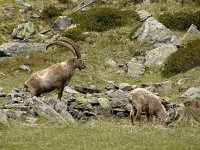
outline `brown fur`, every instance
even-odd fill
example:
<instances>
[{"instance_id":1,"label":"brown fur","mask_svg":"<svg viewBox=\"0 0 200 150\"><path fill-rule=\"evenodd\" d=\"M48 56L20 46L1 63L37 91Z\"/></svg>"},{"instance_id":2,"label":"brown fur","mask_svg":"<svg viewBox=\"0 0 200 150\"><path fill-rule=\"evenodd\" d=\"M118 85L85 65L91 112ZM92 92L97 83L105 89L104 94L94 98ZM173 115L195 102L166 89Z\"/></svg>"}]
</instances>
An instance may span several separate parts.
<instances>
[{"instance_id":1,"label":"brown fur","mask_svg":"<svg viewBox=\"0 0 200 150\"><path fill-rule=\"evenodd\" d=\"M79 58L73 58L61 63L53 65L45 69L35 73L31 75L31 77L25 82L24 87L30 92L32 96L39 96L43 93L50 92L56 89L58 90L58 96L57 98L61 100L61 99L63 92L64 87L67 86L70 80L74 73L76 68L83 69L87 68L86 67L85 63L80 59L80 55L78 51L74 48L72 44L70 42L71 47L70 47L72 51L74 54L78 53L77 56ZM62 41L62 44L59 40L54 43L49 44L47 47L51 46L52 45L59 45L59 41L64 47L65 45L65 42L64 45ZM63 39L66 41L69 39ZM68 46L68 45L66 46L67 48Z\"/></svg>"},{"instance_id":2,"label":"brown fur","mask_svg":"<svg viewBox=\"0 0 200 150\"><path fill-rule=\"evenodd\" d=\"M134 117L136 117L139 122L139 126L141 126L141 115L143 111L146 113L147 120L152 124L153 122L153 115L156 116L164 122L167 117L167 113L164 107L161 103L158 97L145 89L141 88L138 88L130 92L128 96L128 100L131 105L131 113L130 111L131 124L134 125Z\"/></svg>"}]
</instances>

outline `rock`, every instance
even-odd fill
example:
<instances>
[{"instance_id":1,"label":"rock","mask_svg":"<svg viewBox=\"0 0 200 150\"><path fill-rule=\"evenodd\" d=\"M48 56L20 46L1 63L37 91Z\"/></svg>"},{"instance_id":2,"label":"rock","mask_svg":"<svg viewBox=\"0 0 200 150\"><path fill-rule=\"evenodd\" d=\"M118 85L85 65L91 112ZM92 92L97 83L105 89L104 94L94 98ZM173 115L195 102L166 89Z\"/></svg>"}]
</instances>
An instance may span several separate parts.
<instances>
[{"instance_id":1,"label":"rock","mask_svg":"<svg viewBox=\"0 0 200 150\"><path fill-rule=\"evenodd\" d=\"M167 58L173 53L177 51L177 50L176 46L168 45L163 45L163 46L156 48L152 50L147 54L146 59L145 65L147 66L156 65L163 65Z\"/></svg>"},{"instance_id":2,"label":"rock","mask_svg":"<svg viewBox=\"0 0 200 150\"><path fill-rule=\"evenodd\" d=\"M141 10L137 11L137 12L140 18L140 21L144 21L150 17L152 17L152 15L148 12L145 10Z\"/></svg>"},{"instance_id":3,"label":"rock","mask_svg":"<svg viewBox=\"0 0 200 150\"><path fill-rule=\"evenodd\" d=\"M177 84L180 85L184 83L185 83L188 78L189 77L183 77L177 81Z\"/></svg>"},{"instance_id":4,"label":"rock","mask_svg":"<svg viewBox=\"0 0 200 150\"><path fill-rule=\"evenodd\" d=\"M190 88L179 97L185 97L193 99L198 98L200 98L200 88L192 87Z\"/></svg>"},{"instance_id":5,"label":"rock","mask_svg":"<svg viewBox=\"0 0 200 150\"><path fill-rule=\"evenodd\" d=\"M119 89L123 90L124 91L130 91L134 89L133 86L127 83L120 83L119 85Z\"/></svg>"},{"instance_id":6,"label":"rock","mask_svg":"<svg viewBox=\"0 0 200 150\"><path fill-rule=\"evenodd\" d=\"M132 37L132 39L136 39L140 42L142 42L150 44L155 46L158 47L162 45L169 44L176 45L177 43L177 37L168 29L162 24L159 22L153 17L149 17L140 28L136 31Z\"/></svg>"},{"instance_id":7,"label":"rock","mask_svg":"<svg viewBox=\"0 0 200 150\"><path fill-rule=\"evenodd\" d=\"M19 43L15 42L17 43L7 43L0 45L0 52L2 52L6 55L10 56L14 56L22 54L26 52L33 51L41 51L43 50L44 52L46 45L47 47L47 44L41 43Z\"/></svg>"},{"instance_id":8,"label":"rock","mask_svg":"<svg viewBox=\"0 0 200 150\"><path fill-rule=\"evenodd\" d=\"M36 31L36 29L34 23L33 24L30 20L29 22L18 25L17 28L14 28L12 34L12 36L13 38L24 39L29 37L35 35Z\"/></svg>"},{"instance_id":9,"label":"rock","mask_svg":"<svg viewBox=\"0 0 200 150\"><path fill-rule=\"evenodd\" d=\"M111 97L108 99L112 102L110 102L112 108L118 108L125 107L127 105L128 101L127 93L126 93L119 89L119 90L116 91L111 93L107 96Z\"/></svg>"},{"instance_id":10,"label":"rock","mask_svg":"<svg viewBox=\"0 0 200 150\"><path fill-rule=\"evenodd\" d=\"M0 88L0 97L6 97L6 93L3 91L3 88Z\"/></svg>"},{"instance_id":11,"label":"rock","mask_svg":"<svg viewBox=\"0 0 200 150\"><path fill-rule=\"evenodd\" d=\"M0 109L0 122L6 122L8 119L7 115Z\"/></svg>"},{"instance_id":12,"label":"rock","mask_svg":"<svg viewBox=\"0 0 200 150\"><path fill-rule=\"evenodd\" d=\"M71 94L78 94L79 92L69 87L70 86L65 86L64 91L65 92Z\"/></svg>"},{"instance_id":13,"label":"rock","mask_svg":"<svg viewBox=\"0 0 200 150\"><path fill-rule=\"evenodd\" d=\"M111 59L107 60L105 62L105 67L116 67L117 65L116 61L115 61Z\"/></svg>"},{"instance_id":14,"label":"rock","mask_svg":"<svg viewBox=\"0 0 200 150\"><path fill-rule=\"evenodd\" d=\"M161 87L167 90L167 89L171 89L173 85L173 82L171 81L166 81L161 83Z\"/></svg>"},{"instance_id":15,"label":"rock","mask_svg":"<svg viewBox=\"0 0 200 150\"><path fill-rule=\"evenodd\" d=\"M131 62L143 64L145 63L145 57L143 56L136 56L135 58L134 56L131 60Z\"/></svg>"},{"instance_id":16,"label":"rock","mask_svg":"<svg viewBox=\"0 0 200 150\"><path fill-rule=\"evenodd\" d=\"M27 114L27 111L24 111L16 109L8 109L6 110L5 110L7 117L15 120L18 119L20 119L22 116Z\"/></svg>"},{"instance_id":17,"label":"rock","mask_svg":"<svg viewBox=\"0 0 200 150\"><path fill-rule=\"evenodd\" d=\"M81 85L83 86L75 86L74 89L79 92L84 94L91 93L89 94L96 93L101 93L101 92L95 85L91 85L87 86Z\"/></svg>"},{"instance_id":18,"label":"rock","mask_svg":"<svg viewBox=\"0 0 200 150\"><path fill-rule=\"evenodd\" d=\"M143 73L144 75L145 70L145 66L142 64L133 62L129 62L127 65L128 69L127 74L129 76L136 77L140 77Z\"/></svg>"},{"instance_id":19,"label":"rock","mask_svg":"<svg viewBox=\"0 0 200 150\"><path fill-rule=\"evenodd\" d=\"M32 7L32 5L28 3L24 0L15 0L16 3L22 6L27 10L31 9Z\"/></svg>"},{"instance_id":20,"label":"rock","mask_svg":"<svg viewBox=\"0 0 200 150\"><path fill-rule=\"evenodd\" d=\"M27 106L29 106L36 115L42 116L48 120L53 121L58 121L62 123L73 122L75 121L70 119L72 118L65 118L55 110L54 109L43 102L42 99L35 97L32 98L25 101L27 102L25 102Z\"/></svg>"},{"instance_id":21,"label":"rock","mask_svg":"<svg viewBox=\"0 0 200 150\"><path fill-rule=\"evenodd\" d=\"M27 116L25 122L29 124L35 124L38 119L34 117L29 116L28 118Z\"/></svg>"},{"instance_id":22,"label":"rock","mask_svg":"<svg viewBox=\"0 0 200 150\"><path fill-rule=\"evenodd\" d=\"M197 29L197 25L196 27L193 23L184 35L178 42L177 46L180 47L186 42L188 42L186 41L190 39L190 37L193 38L190 36L199 35L200 35L200 31Z\"/></svg>"},{"instance_id":23,"label":"rock","mask_svg":"<svg viewBox=\"0 0 200 150\"><path fill-rule=\"evenodd\" d=\"M145 84L145 83L141 85L141 88L144 88L149 91L152 92L155 92L156 88L154 84ZM154 94L155 94L156 93L154 93Z\"/></svg>"},{"instance_id":24,"label":"rock","mask_svg":"<svg viewBox=\"0 0 200 150\"><path fill-rule=\"evenodd\" d=\"M97 100L102 108L106 109L110 108L110 101L106 98L98 98Z\"/></svg>"},{"instance_id":25,"label":"rock","mask_svg":"<svg viewBox=\"0 0 200 150\"><path fill-rule=\"evenodd\" d=\"M52 28L56 30L64 30L66 27L71 25L71 18L69 18L66 16L59 16L54 23L53 22Z\"/></svg>"},{"instance_id":26,"label":"rock","mask_svg":"<svg viewBox=\"0 0 200 150\"><path fill-rule=\"evenodd\" d=\"M25 65L21 65L20 68L23 70L28 72L29 73L32 71L30 67Z\"/></svg>"}]
</instances>

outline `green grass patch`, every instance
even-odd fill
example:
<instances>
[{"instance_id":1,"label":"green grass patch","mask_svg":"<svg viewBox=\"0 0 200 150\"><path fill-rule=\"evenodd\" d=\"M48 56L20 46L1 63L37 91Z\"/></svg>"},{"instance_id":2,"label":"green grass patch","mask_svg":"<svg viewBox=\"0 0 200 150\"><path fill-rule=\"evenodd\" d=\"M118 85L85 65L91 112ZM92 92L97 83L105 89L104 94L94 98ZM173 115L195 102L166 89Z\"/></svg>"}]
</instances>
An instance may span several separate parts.
<instances>
[{"instance_id":1,"label":"green grass patch","mask_svg":"<svg viewBox=\"0 0 200 150\"><path fill-rule=\"evenodd\" d=\"M172 12L172 13L167 12L163 14L160 15L159 20L162 23L167 27L172 29L181 30L185 30L191 26L193 24L197 26L197 28L200 28L200 10L198 11L193 11L189 10L191 11L184 11L174 12L176 13Z\"/></svg>"},{"instance_id":2,"label":"green grass patch","mask_svg":"<svg viewBox=\"0 0 200 150\"><path fill-rule=\"evenodd\" d=\"M144 149L161 150L161 146L163 150L171 149L182 150L192 149L196 150L199 148L200 140L199 132L200 130L199 126L195 126L191 127L191 125L187 123L178 124L173 127L169 128L165 128L157 125L153 127L149 127L143 124L141 128L137 126L132 128L129 124L129 120L125 119L126 120L116 120L100 121L93 123L95 125L83 125L79 124L71 125L66 125L62 126L54 124L54 125L43 124L32 126L17 124L12 123L4 125L0 125L0 148L8 150L22 149L38 149L38 150L47 148L51 150L70 149L87 149L91 150L95 149L103 150L101 149L109 150Z\"/></svg>"},{"instance_id":3,"label":"green grass patch","mask_svg":"<svg viewBox=\"0 0 200 150\"><path fill-rule=\"evenodd\" d=\"M193 39L189 41L180 48L167 59L164 65L164 67L162 71L162 74L167 77L171 76L176 74L185 72L191 69L200 65L200 48L199 50L200 44L200 38L196 38L198 39Z\"/></svg>"}]
</instances>

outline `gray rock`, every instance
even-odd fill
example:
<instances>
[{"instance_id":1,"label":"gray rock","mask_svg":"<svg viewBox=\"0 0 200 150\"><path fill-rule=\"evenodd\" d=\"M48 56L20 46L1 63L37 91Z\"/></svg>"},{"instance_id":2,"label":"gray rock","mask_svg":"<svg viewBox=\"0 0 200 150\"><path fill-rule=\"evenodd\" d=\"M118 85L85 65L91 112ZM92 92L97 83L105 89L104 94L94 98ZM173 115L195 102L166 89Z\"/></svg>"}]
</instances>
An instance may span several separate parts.
<instances>
[{"instance_id":1,"label":"gray rock","mask_svg":"<svg viewBox=\"0 0 200 150\"><path fill-rule=\"evenodd\" d=\"M152 50L147 54L146 59L145 65L147 66L156 65L163 65L163 64L169 56L173 53L177 51L177 47L176 46L168 45L163 45L163 46L156 48Z\"/></svg>"},{"instance_id":2,"label":"gray rock","mask_svg":"<svg viewBox=\"0 0 200 150\"><path fill-rule=\"evenodd\" d=\"M136 77L140 77L143 73L144 75L145 70L145 66L142 64L140 63L130 62L127 64L128 70L127 75L129 76Z\"/></svg>"},{"instance_id":3,"label":"gray rock","mask_svg":"<svg viewBox=\"0 0 200 150\"><path fill-rule=\"evenodd\" d=\"M14 28L12 33L12 37L15 38L24 39L29 37L35 35L36 31L36 29L34 23L33 24L30 20L29 22L18 25L17 28Z\"/></svg>"},{"instance_id":4,"label":"gray rock","mask_svg":"<svg viewBox=\"0 0 200 150\"><path fill-rule=\"evenodd\" d=\"M0 88L0 97L6 97L6 93L3 91L3 88Z\"/></svg>"},{"instance_id":5,"label":"gray rock","mask_svg":"<svg viewBox=\"0 0 200 150\"><path fill-rule=\"evenodd\" d=\"M161 87L165 89L171 89L173 85L173 82L171 81L166 81L161 83Z\"/></svg>"},{"instance_id":6,"label":"gray rock","mask_svg":"<svg viewBox=\"0 0 200 150\"><path fill-rule=\"evenodd\" d=\"M141 10L137 11L137 12L140 18L140 21L144 21L150 17L152 17L152 15L148 12L145 10Z\"/></svg>"},{"instance_id":7,"label":"gray rock","mask_svg":"<svg viewBox=\"0 0 200 150\"><path fill-rule=\"evenodd\" d=\"M23 70L28 72L29 73L32 71L30 67L25 65L21 65L20 68Z\"/></svg>"},{"instance_id":8,"label":"gray rock","mask_svg":"<svg viewBox=\"0 0 200 150\"><path fill-rule=\"evenodd\" d=\"M14 56L22 54L26 52L33 51L39 51L43 50L44 51L47 44L41 43L20 43L14 42L16 43L5 43L1 45L0 46L0 52L2 52L6 54L4 55Z\"/></svg>"},{"instance_id":9,"label":"gray rock","mask_svg":"<svg viewBox=\"0 0 200 150\"><path fill-rule=\"evenodd\" d=\"M0 122L6 122L8 119L6 114L0 109Z\"/></svg>"},{"instance_id":10,"label":"gray rock","mask_svg":"<svg viewBox=\"0 0 200 150\"><path fill-rule=\"evenodd\" d=\"M7 117L15 120L18 119L20 119L22 116L27 114L27 111L24 111L16 109L8 109L4 112L6 112Z\"/></svg>"},{"instance_id":11,"label":"gray rock","mask_svg":"<svg viewBox=\"0 0 200 150\"><path fill-rule=\"evenodd\" d=\"M115 61L111 59L107 60L105 62L105 67L116 67L117 65L116 61Z\"/></svg>"},{"instance_id":12,"label":"gray rock","mask_svg":"<svg viewBox=\"0 0 200 150\"><path fill-rule=\"evenodd\" d=\"M31 9L32 7L32 5L28 3L24 0L15 0L16 3L22 6L27 10Z\"/></svg>"},{"instance_id":13,"label":"gray rock","mask_svg":"<svg viewBox=\"0 0 200 150\"><path fill-rule=\"evenodd\" d=\"M125 107L127 105L128 101L127 98L128 100L127 94L128 93L126 93L119 89L119 90L116 91L109 94L108 96L110 97L110 101L112 101L110 103L112 108L118 108Z\"/></svg>"},{"instance_id":14,"label":"gray rock","mask_svg":"<svg viewBox=\"0 0 200 150\"><path fill-rule=\"evenodd\" d=\"M71 25L71 18L69 18L66 16L62 16L58 17L54 23L53 22L52 28L58 30L64 30L66 27Z\"/></svg>"},{"instance_id":15,"label":"gray rock","mask_svg":"<svg viewBox=\"0 0 200 150\"><path fill-rule=\"evenodd\" d=\"M55 110L54 109L43 102L42 99L34 97L25 101L26 105L27 105L32 108L35 113L36 114L40 116L42 116L46 118L47 120L54 121L58 121L62 123L72 122L74 121L70 119L72 118L65 118Z\"/></svg>"},{"instance_id":16,"label":"gray rock","mask_svg":"<svg viewBox=\"0 0 200 150\"><path fill-rule=\"evenodd\" d=\"M64 92L71 94L78 94L79 92L73 89L68 86L67 85L64 89Z\"/></svg>"},{"instance_id":17,"label":"gray rock","mask_svg":"<svg viewBox=\"0 0 200 150\"><path fill-rule=\"evenodd\" d=\"M97 100L99 103L101 107L105 109L110 108L110 101L106 98L98 98Z\"/></svg>"},{"instance_id":18,"label":"gray rock","mask_svg":"<svg viewBox=\"0 0 200 150\"><path fill-rule=\"evenodd\" d=\"M200 98L200 88L196 87L192 87L190 88L179 97L185 97L193 99L198 98Z\"/></svg>"},{"instance_id":19,"label":"gray rock","mask_svg":"<svg viewBox=\"0 0 200 150\"><path fill-rule=\"evenodd\" d=\"M74 89L79 92L84 94L91 93L89 94L96 93L101 93L101 91L96 87L98 86L92 85L83 85L81 86L75 86Z\"/></svg>"},{"instance_id":20,"label":"gray rock","mask_svg":"<svg viewBox=\"0 0 200 150\"><path fill-rule=\"evenodd\" d=\"M180 78L177 82L178 85L180 85L186 82L188 78L189 77L184 77Z\"/></svg>"},{"instance_id":21,"label":"gray rock","mask_svg":"<svg viewBox=\"0 0 200 150\"><path fill-rule=\"evenodd\" d=\"M127 83L120 83L119 85L119 89L123 90L124 91L130 91L134 89L133 86Z\"/></svg>"},{"instance_id":22,"label":"gray rock","mask_svg":"<svg viewBox=\"0 0 200 150\"><path fill-rule=\"evenodd\" d=\"M137 57L133 57L131 60L131 62L133 62L143 64L145 63L145 57L143 56L135 56Z\"/></svg>"},{"instance_id":23,"label":"gray rock","mask_svg":"<svg viewBox=\"0 0 200 150\"><path fill-rule=\"evenodd\" d=\"M136 39L141 42L147 43L155 46L158 47L162 45L169 44L176 45L177 43L177 37L168 29L162 24L159 22L153 17L149 17L144 23L141 28L140 28L136 31L132 37L132 39Z\"/></svg>"},{"instance_id":24,"label":"gray rock","mask_svg":"<svg viewBox=\"0 0 200 150\"><path fill-rule=\"evenodd\" d=\"M181 39L179 40L177 45L180 46L183 44L184 44L185 41L189 38L190 38L191 35L200 35L200 31L197 29L197 25L196 27L193 23Z\"/></svg>"}]
</instances>

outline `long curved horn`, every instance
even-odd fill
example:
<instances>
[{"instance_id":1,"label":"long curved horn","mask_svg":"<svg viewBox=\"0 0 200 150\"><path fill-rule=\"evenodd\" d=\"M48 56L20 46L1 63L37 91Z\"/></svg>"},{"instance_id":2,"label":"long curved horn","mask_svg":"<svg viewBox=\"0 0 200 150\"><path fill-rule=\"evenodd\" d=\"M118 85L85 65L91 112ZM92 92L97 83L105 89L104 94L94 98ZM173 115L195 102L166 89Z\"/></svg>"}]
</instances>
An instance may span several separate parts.
<instances>
[{"instance_id":1,"label":"long curved horn","mask_svg":"<svg viewBox=\"0 0 200 150\"><path fill-rule=\"evenodd\" d=\"M70 39L66 37L62 37L57 40L60 41L61 41L71 45L73 48L76 54L76 57L79 59L81 59L81 55L80 52L77 47L75 43Z\"/></svg>"},{"instance_id":2,"label":"long curved horn","mask_svg":"<svg viewBox=\"0 0 200 150\"><path fill-rule=\"evenodd\" d=\"M46 46L46 50L51 46L56 45L61 46L59 45L66 47L70 49L74 55L75 56L77 57L76 51L75 51L74 47L70 44L60 41L56 41L56 42L51 43Z\"/></svg>"}]
</instances>

